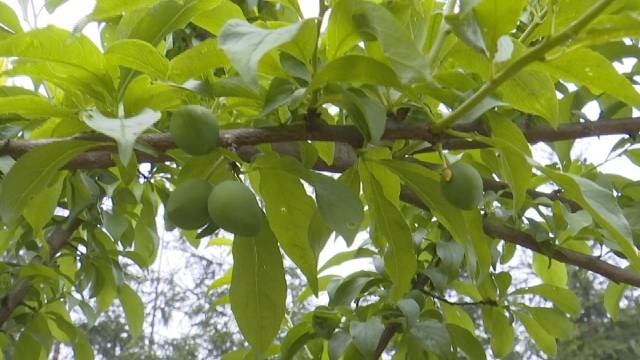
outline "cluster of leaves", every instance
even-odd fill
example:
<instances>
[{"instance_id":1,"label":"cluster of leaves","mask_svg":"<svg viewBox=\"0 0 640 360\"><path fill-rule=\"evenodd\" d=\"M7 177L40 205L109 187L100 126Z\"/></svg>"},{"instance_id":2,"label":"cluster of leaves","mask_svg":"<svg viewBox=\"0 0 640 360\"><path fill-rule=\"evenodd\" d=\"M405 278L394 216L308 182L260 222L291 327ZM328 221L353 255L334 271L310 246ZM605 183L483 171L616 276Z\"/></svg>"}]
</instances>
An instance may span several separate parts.
<instances>
[{"instance_id":1,"label":"cluster of leaves","mask_svg":"<svg viewBox=\"0 0 640 360\"><path fill-rule=\"evenodd\" d=\"M492 355L503 358L513 350L515 324L522 325L539 348L551 356L557 352L557 339L569 339L574 332L571 318L580 315L579 298L568 288L565 264L547 257L560 248L591 255L595 244L613 253L612 259L639 272L637 183L625 177L601 173L597 167L571 158L572 140L550 144L559 161L544 166L533 160L522 128L581 122L584 104L596 102L602 122L630 116L640 97L633 86L640 64L627 73L618 72L612 62L639 57L640 4L637 0L475 1L395 0L382 2L351 0L319 1L319 18L304 19L297 1L164 0L100 1L74 33L53 27L23 31L17 16L6 4L0 3L0 56L14 59L3 71L5 77L28 76L35 89L1 86L0 109L5 154L0 159L3 176L0 195L2 303L0 345L16 359L40 359L48 355L53 339L71 345L78 360L94 357L80 323L105 312L116 299L122 304L132 338L141 335L145 304L126 282L126 263L146 269L156 260L158 248L156 217L172 188L188 179L199 178L215 183L234 178L239 170L263 203L268 225L255 237L236 236L233 242L233 267L228 274L229 302L239 328L250 347L231 353L230 358L262 357L280 353L283 358L364 359L377 357L388 347L397 359L452 358L460 351L472 360L487 358L477 334L489 334ZM172 111L185 104L204 104L216 114L221 128L251 137L251 128L271 126L273 134L310 134L316 129L333 128L335 138L292 143L293 152L266 143L247 150L233 143L206 156L191 156L161 143ZM464 212L447 202L439 187L443 158L471 163L485 178L503 181L501 188L486 192L481 208ZM542 283L528 287L515 288L510 272L499 270L514 257L515 243L491 237L482 229L487 220L507 225L538 240L531 266ZM301 298L326 292L330 301L292 323L280 345L273 343L285 320L287 288L282 251L303 272L309 288ZM384 129L416 125L431 126L435 132L483 143L482 149L443 152L441 146L412 138L389 141ZM321 267L317 258L333 232L351 246L358 233L368 232L369 238L353 251L337 254ZM328 268L354 258L369 258L376 264L375 271L359 271L343 277L322 274ZM613 317L626 285L611 283L603 297L607 309ZM358 156L348 160L338 140L357 128ZM620 140L612 155L639 161L632 137ZM88 22L102 23L99 47L79 31ZM529 191L549 183L562 189L562 196L535 197ZM471 321L466 305L481 307L482 327ZM189 242L196 246L208 232L181 231ZM451 126L474 126L485 134L460 132ZM342 172L338 179L319 172L318 168ZM530 296L547 300L546 306L532 306ZM51 10L65 1L47 1ZM138 160L153 162L141 170ZM405 204L409 193L416 201Z\"/></svg>"}]
</instances>

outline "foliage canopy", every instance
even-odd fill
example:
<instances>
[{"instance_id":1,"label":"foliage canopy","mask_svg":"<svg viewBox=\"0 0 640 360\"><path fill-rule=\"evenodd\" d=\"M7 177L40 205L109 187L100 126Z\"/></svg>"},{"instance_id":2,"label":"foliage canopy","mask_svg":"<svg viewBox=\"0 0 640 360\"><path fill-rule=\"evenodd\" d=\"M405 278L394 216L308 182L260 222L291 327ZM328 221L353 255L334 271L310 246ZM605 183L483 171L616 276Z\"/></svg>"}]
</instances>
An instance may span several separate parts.
<instances>
[{"instance_id":1,"label":"foliage canopy","mask_svg":"<svg viewBox=\"0 0 640 360\"><path fill-rule=\"evenodd\" d=\"M34 88L0 85L1 151L0 226L0 327L0 346L11 359L46 359L55 340L71 346L77 359L94 358L82 324L121 302L132 339L141 335L145 304L127 282L127 268L149 269L158 255L158 218L175 187L197 179L214 184L243 181L260 199L258 231L240 232L232 241L233 269L218 285L228 285L228 301L248 347L225 355L227 359L261 358L373 359L386 352L396 359L487 359L487 350L500 359L513 351L516 329L524 328L537 347L549 356L557 354L557 342L575 335L574 320L581 314L580 298L567 287L567 265L600 274L610 281L601 301L614 320L625 289L640 286L640 212L638 182L572 156L575 139L601 135L621 134L607 159L625 156L636 166L640 164L636 136L640 128L640 118L631 117L639 106L640 0L445 0L319 0L319 17L305 19L296 0L98 0L92 13L72 32L54 27L24 30L12 8L0 2L0 57L8 59L3 68L5 78L27 76ZM215 115L217 147L204 155L191 155L176 147L169 132L172 115L184 105L200 105ZM308 288L296 301L326 292L328 301L291 324L288 317L284 254L305 275ZM478 207L451 202L441 187L450 165L481 176L484 190ZM533 286L517 287L507 267L514 257L527 257L536 278ZM366 258L376 265L344 276L328 275L326 270L355 258ZM319 255L333 234L353 248L319 265ZM177 229L194 247L219 229L209 224L198 231ZM533 156L531 144L545 142L554 156L546 163ZM102 24L99 45L82 34L82 27L92 22ZM594 121L582 112L588 103L600 111ZM479 192L456 183L457 190L475 199ZM474 322L466 308L479 307L482 321ZM633 65L623 72L613 65L625 61ZM48 1L49 12L66 1ZM489 335L489 349L484 348L480 339ZM175 228L165 215L163 226Z\"/></svg>"}]
</instances>

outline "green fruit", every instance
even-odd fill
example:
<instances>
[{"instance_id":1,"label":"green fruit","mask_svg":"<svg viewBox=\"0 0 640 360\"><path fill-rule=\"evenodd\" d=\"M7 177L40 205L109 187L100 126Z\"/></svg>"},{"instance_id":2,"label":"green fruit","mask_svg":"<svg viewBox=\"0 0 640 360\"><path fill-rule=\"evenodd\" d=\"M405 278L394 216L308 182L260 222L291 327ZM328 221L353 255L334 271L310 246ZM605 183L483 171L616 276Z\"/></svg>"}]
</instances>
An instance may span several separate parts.
<instances>
[{"instance_id":1,"label":"green fruit","mask_svg":"<svg viewBox=\"0 0 640 360\"><path fill-rule=\"evenodd\" d=\"M193 155L203 155L209 153L216 147L219 135L219 129L217 121L214 115L207 109L201 106L195 105L188 105L180 108L173 113L170 124L170 132L174 141L178 147L187 153Z\"/></svg>"},{"instance_id":2,"label":"green fruit","mask_svg":"<svg viewBox=\"0 0 640 360\"><path fill-rule=\"evenodd\" d=\"M170 221L178 227L184 229L193 230L201 228L209 222L207 200L213 187L206 181L201 179L192 179L184 182L177 186L175 190L170 195L166 206L167 214Z\"/></svg>"},{"instance_id":3,"label":"green fruit","mask_svg":"<svg viewBox=\"0 0 640 360\"><path fill-rule=\"evenodd\" d=\"M245 236L253 236L257 235L261 228L263 219L263 213L252 191L241 183L236 181L225 181L215 186L208 199L208 212L211 219L223 229L238 235Z\"/></svg>"},{"instance_id":4,"label":"green fruit","mask_svg":"<svg viewBox=\"0 0 640 360\"><path fill-rule=\"evenodd\" d=\"M441 180L441 186L444 196L450 203L459 208L465 210L470 210L478 207L483 197L483 185L481 176L472 166L461 161L458 161L443 171L443 177Z\"/></svg>"}]
</instances>

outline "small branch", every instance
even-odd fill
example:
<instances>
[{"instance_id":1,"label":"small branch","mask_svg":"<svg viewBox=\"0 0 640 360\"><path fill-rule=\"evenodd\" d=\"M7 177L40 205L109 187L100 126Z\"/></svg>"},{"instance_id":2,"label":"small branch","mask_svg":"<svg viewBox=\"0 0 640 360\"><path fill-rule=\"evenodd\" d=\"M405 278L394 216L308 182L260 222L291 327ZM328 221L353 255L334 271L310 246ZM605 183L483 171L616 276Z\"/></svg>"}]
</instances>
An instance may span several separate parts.
<instances>
[{"instance_id":1,"label":"small branch","mask_svg":"<svg viewBox=\"0 0 640 360\"><path fill-rule=\"evenodd\" d=\"M479 305L498 306L498 304L495 300L487 299L479 301L471 302L459 302L451 301L443 297L431 292L424 289L419 289L422 293L432 298L446 303L450 305L461 306L475 306Z\"/></svg>"},{"instance_id":2,"label":"small branch","mask_svg":"<svg viewBox=\"0 0 640 360\"><path fill-rule=\"evenodd\" d=\"M31 286L27 278L19 281L15 289L0 300L0 328L10 318L13 312L18 306L22 304ZM57 225L56 228L48 239L49 251L49 261L57 255L64 245L68 242L72 235L79 227L83 222L75 216L74 218L67 222Z\"/></svg>"},{"instance_id":3,"label":"small branch","mask_svg":"<svg viewBox=\"0 0 640 360\"><path fill-rule=\"evenodd\" d=\"M449 128L483 100L494 92L501 85L527 66L528 65L543 58L545 54L573 38L574 36L602 13L614 0L601 0L574 22L561 31L527 52L514 61L502 70L494 77L487 82L476 92L436 125L436 130L441 130Z\"/></svg>"}]
</instances>

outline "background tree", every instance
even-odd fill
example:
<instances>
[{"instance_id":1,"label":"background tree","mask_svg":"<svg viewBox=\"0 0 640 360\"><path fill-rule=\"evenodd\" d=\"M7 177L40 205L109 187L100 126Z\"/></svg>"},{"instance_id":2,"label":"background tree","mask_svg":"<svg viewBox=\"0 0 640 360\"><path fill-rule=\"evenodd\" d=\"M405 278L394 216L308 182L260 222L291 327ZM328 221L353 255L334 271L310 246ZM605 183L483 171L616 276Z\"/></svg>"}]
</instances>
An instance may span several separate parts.
<instances>
[{"instance_id":1,"label":"background tree","mask_svg":"<svg viewBox=\"0 0 640 360\"><path fill-rule=\"evenodd\" d=\"M607 283L601 302L611 318L619 318L619 303L628 288L640 286L636 181L628 177L601 172L600 166L571 156L577 138L620 134L610 156L639 161L635 142L640 120L632 116L640 101L636 88L640 5L636 0L550 1L320 1L318 18L304 19L297 1L160 0L119 2L102 0L73 33L52 26L25 32L12 9L0 2L0 56L11 60L4 73L8 77L28 76L34 87L2 86L0 96L3 130L0 201L2 268L0 318L2 350L11 359L46 359L57 341L68 345L79 360L95 357L87 334L95 318L120 302L130 335L122 339L117 320L99 323L116 336L99 351L123 348L147 358L166 354L138 351L156 338L143 339L146 312L190 297L184 292L169 300L156 296L157 278L141 283L160 250L159 226L174 229L195 246L223 229L236 234L231 242L233 265L227 277L229 307L247 346L224 355L228 358L278 358L371 359L386 353L398 359L456 358L460 353L471 359L504 358L514 351L516 329L523 329L546 357L558 354L558 341L571 341L577 324L594 320L577 293L583 288L569 281L568 266L597 274ZM209 321L217 338L184 343L187 356L215 356L238 343L219 322L226 314L206 312L189 316L194 321ZM289 294L284 255L302 272L308 289L299 294ZM326 269L354 258L365 258L375 266L339 276L326 274ZM333 233L351 248L319 265L319 257ZM102 25L99 47L80 32L92 21ZM546 143L555 155L552 162L535 157L531 144ZM296 316L294 304L319 295L322 304ZM526 279L510 269L525 258L527 263ZM586 106L598 108L596 120L582 113ZM151 288L155 305L140 297ZM46 1L49 12L65 1ZM636 64L619 71L614 63ZM206 347L219 341L223 349Z\"/></svg>"}]
</instances>

